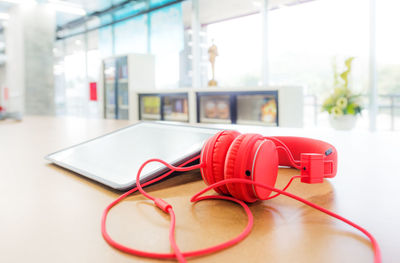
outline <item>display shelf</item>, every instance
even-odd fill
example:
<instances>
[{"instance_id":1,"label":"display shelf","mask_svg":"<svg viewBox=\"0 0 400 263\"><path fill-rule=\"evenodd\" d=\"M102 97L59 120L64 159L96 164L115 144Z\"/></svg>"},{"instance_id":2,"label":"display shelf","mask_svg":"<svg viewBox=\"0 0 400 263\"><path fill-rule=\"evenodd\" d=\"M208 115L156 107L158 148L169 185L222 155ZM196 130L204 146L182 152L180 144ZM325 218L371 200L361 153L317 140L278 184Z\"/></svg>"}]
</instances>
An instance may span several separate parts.
<instances>
[{"instance_id":1,"label":"display shelf","mask_svg":"<svg viewBox=\"0 0 400 263\"><path fill-rule=\"evenodd\" d=\"M230 119L229 120L227 119L222 119L206 118L202 118L201 124L202 123L217 123L226 124L230 124L232 123Z\"/></svg>"},{"instance_id":2,"label":"display shelf","mask_svg":"<svg viewBox=\"0 0 400 263\"><path fill-rule=\"evenodd\" d=\"M165 115L164 120L169 121L187 122L188 120L188 116L186 115L184 116L166 116Z\"/></svg>"},{"instance_id":3,"label":"display shelf","mask_svg":"<svg viewBox=\"0 0 400 263\"><path fill-rule=\"evenodd\" d=\"M273 127L277 126L275 124L267 123L259 121L244 120L238 119L236 123L236 124L245 125L250 125L267 126Z\"/></svg>"},{"instance_id":4,"label":"display shelf","mask_svg":"<svg viewBox=\"0 0 400 263\"><path fill-rule=\"evenodd\" d=\"M277 93L273 92L257 92L259 93L247 94L240 94L236 96L236 115L238 120L237 123L239 123L239 119L243 124L243 122L252 123L256 123L259 125L278 126L279 119L278 116L278 102Z\"/></svg>"},{"instance_id":5,"label":"display shelf","mask_svg":"<svg viewBox=\"0 0 400 263\"><path fill-rule=\"evenodd\" d=\"M157 119L164 120L185 122L189 122L188 110L188 98L186 93L148 93L144 94L139 94L138 98L139 104L139 119L144 120L148 119L146 114L151 113L157 113L160 117Z\"/></svg>"},{"instance_id":6,"label":"display shelf","mask_svg":"<svg viewBox=\"0 0 400 263\"><path fill-rule=\"evenodd\" d=\"M188 122L193 124L201 122L226 124L231 123L250 125L293 127L302 127L303 123L303 88L300 86L266 86L261 87L216 87L192 88L169 89L165 90L149 89L145 89L135 90L132 98L140 105L140 97L144 95L153 95L162 97L171 96L178 94L184 94L187 98L188 110L187 114L188 118ZM199 98L203 95L216 96L229 96L229 112L228 119L218 118L208 118L211 116L201 115L201 103ZM142 119L140 115L140 106L136 112L131 108L132 121L136 121ZM180 118L172 119L164 115L161 120L179 121L184 120ZM160 105L160 113L164 110Z\"/></svg>"},{"instance_id":7,"label":"display shelf","mask_svg":"<svg viewBox=\"0 0 400 263\"><path fill-rule=\"evenodd\" d=\"M152 114L144 113L142 114L141 115L143 120L161 120L161 118L160 114Z\"/></svg>"},{"instance_id":8,"label":"display shelf","mask_svg":"<svg viewBox=\"0 0 400 263\"><path fill-rule=\"evenodd\" d=\"M197 123L209 122L209 119L221 120L221 123L237 123L237 119L245 120L251 123L258 123L258 125L266 124L275 126L279 126L278 109L278 92L275 90L261 90L257 91L238 91L198 92L196 94L197 106Z\"/></svg>"}]
</instances>

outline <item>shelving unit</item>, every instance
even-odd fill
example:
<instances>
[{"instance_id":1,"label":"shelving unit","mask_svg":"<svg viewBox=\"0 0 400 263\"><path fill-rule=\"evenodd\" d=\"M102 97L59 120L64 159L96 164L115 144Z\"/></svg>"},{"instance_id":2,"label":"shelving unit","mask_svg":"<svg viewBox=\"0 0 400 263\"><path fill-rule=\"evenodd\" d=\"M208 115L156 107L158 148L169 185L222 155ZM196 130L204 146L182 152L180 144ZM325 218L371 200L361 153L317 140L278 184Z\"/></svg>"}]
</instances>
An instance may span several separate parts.
<instances>
[{"instance_id":1,"label":"shelving unit","mask_svg":"<svg viewBox=\"0 0 400 263\"><path fill-rule=\"evenodd\" d=\"M183 122L189 122L188 107L188 93L150 93L148 94L138 94L139 106L139 120L163 120Z\"/></svg>"},{"instance_id":2,"label":"shelving unit","mask_svg":"<svg viewBox=\"0 0 400 263\"><path fill-rule=\"evenodd\" d=\"M208 92L196 92L197 104L197 122L204 123L210 122L211 123L255 124L260 125L277 126L279 125L278 102L278 92L273 90L267 91L230 91Z\"/></svg>"},{"instance_id":3,"label":"shelving unit","mask_svg":"<svg viewBox=\"0 0 400 263\"><path fill-rule=\"evenodd\" d=\"M234 123L248 125L279 126L286 127L302 127L303 123L303 88L299 86L270 86L268 87L223 88L218 87L212 88L203 88L197 89L187 88L168 90L135 90L132 96L131 100L137 100L140 106L141 97L152 96L160 97L160 104L158 105L159 113L156 120L180 121L192 123L217 123L226 124ZM163 98L170 98L175 96L185 96L187 99L187 104L188 112L183 115L176 114L175 117L169 117L164 114ZM136 112L131 108L130 116L132 121L141 120L155 120L154 115L147 115L139 105ZM221 103L219 113L218 108L214 109L217 115L211 111L207 115L201 98L208 96L213 99L214 106L209 108L217 107ZM220 102L221 98L225 98L225 102Z\"/></svg>"},{"instance_id":4,"label":"shelving unit","mask_svg":"<svg viewBox=\"0 0 400 263\"><path fill-rule=\"evenodd\" d=\"M112 57L108 58L103 61L103 91L104 97L103 101L104 105L104 118L109 119L131 119L132 109L136 109L138 103L131 100L131 94L138 89L154 89L154 58L152 55L134 54L130 54L125 56Z\"/></svg>"},{"instance_id":5,"label":"shelving unit","mask_svg":"<svg viewBox=\"0 0 400 263\"><path fill-rule=\"evenodd\" d=\"M132 121L145 120L161 120L178 122L199 123L214 123L229 124L234 123L248 125L278 126L283 127L303 127L303 88L299 86L274 86L240 87L225 88L223 87L185 88L162 90L155 89L154 59L152 55L131 54L129 55L104 59L102 84L103 92L99 92L105 96L99 101L103 101L104 117L115 119L128 119ZM156 98L153 102L145 98Z\"/></svg>"}]
</instances>

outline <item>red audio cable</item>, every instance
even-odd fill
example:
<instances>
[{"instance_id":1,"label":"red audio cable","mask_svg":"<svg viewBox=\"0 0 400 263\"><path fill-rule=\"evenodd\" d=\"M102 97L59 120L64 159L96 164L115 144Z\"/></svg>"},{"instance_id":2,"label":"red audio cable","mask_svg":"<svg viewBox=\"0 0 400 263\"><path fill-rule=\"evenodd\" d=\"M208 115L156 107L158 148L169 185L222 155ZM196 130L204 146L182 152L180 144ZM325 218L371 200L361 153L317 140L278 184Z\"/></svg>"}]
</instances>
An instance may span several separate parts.
<instances>
[{"instance_id":1,"label":"red audio cable","mask_svg":"<svg viewBox=\"0 0 400 263\"><path fill-rule=\"evenodd\" d=\"M253 223L253 217L249 208L244 202L233 197L216 195L206 196L200 196L210 190L225 184L232 183L239 183L250 184L273 191L277 193L274 197L280 194L287 196L303 203L344 222L364 233L370 240L372 244L374 253L374 263L381 263L381 255L379 246L376 240L367 230L347 219L326 209L304 199L285 191L292 181L300 176L293 177L289 182L287 186L282 190L259 183L245 179L226 179L208 186L190 199L191 202L196 202L207 199L220 199L233 201L241 205L244 209L248 217L248 223L244 230L238 236L231 240L209 248L182 253L176 243L175 236L175 215L171 205L161 199L153 197L144 191L140 182L140 174L143 169L148 163L155 162L161 163L171 170L167 173L142 185L145 186L158 181L164 178L175 171L188 171L202 167L202 164L195 165L190 167L181 167L199 158L195 157L178 167L173 166L160 159L151 159L142 164L137 174L136 182L138 187L132 189L124 194L108 205L104 212L102 217L101 228L102 234L105 240L112 246L124 252L139 256L163 259L170 258L175 258L181 262L186 262L185 257L199 256L215 252L233 245L239 242L247 236L251 230ZM107 215L110 209L136 190L138 190L144 195L155 203L155 205L171 216L169 237L171 246L175 253L156 253L137 250L127 247L113 240L108 234L106 228L106 223Z\"/></svg>"},{"instance_id":2,"label":"red audio cable","mask_svg":"<svg viewBox=\"0 0 400 263\"><path fill-rule=\"evenodd\" d=\"M245 179L226 179L208 186L193 196L190 201L193 202L197 201L199 196L208 191L215 188L228 183L240 183L249 184L270 190L289 197L305 204L316 209L333 217L340 220L349 225L357 229L366 235L370 240L372 244L374 253L374 263L381 263L381 254L379 246L375 238L367 230L351 221L333 212L315 204L291 193L287 192L259 183Z\"/></svg>"},{"instance_id":3,"label":"red audio cable","mask_svg":"<svg viewBox=\"0 0 400 263\"><path fill-rule=\"evenodd\" d=\"M287 145L277 138L273 137L263 137L266 139L271 140L279 144L280 144L280 146L276 146L277 150L284 150L288 156L289 159L293 167L294 167L297 169L301 169L300 162L301 161L295 160L294 160L293 156L290 151Z\"/></svg>"},{"instance_id":4,"label":"red audio cable","mask_svg":"<svg viewBox=\"0 0 400 263\"><path fill-rule=\"evenodd\" d=\"M139 256L163 259L176 258L181 262L185 262L184 257L190 257L204 255L224 249L237 243L244 239L250 232L253 224L253 216L248 206L242 201L229 196L212 195L199 197L196 201L199 201L209 199L219 199L232 201L237 203L242 206L246 213L248 218L248 223L242 232L238 236L233 239L215 246L208 248L181 253L176 243L174 234L175 230L175 215L171 206L162 199L155 198L145 193L142 187L159 181L166 177L175 171L189 171L200 167L202 165L197 165L189 167L182 167L198 159L201 156L197 156L176 167L172 166L161 160L155 159L149 160L140 167L137 177L137 187L130 190L119 197L106 207L102 215L101 228L103 238L112 246L126 253L127 253ZM169 213L171 218L169 238L172 247L175 253L158 253L142 251L127 247L113 240L107 232L106 225L106 221L109 210L128 196L137 191L139 187L150 199L154 201L156 205L165 212ZM161 162L172 170L159 177L147 182L142 185L139 182L140 173L145 165L154 161Z\"/></svg>"}]
</instances>

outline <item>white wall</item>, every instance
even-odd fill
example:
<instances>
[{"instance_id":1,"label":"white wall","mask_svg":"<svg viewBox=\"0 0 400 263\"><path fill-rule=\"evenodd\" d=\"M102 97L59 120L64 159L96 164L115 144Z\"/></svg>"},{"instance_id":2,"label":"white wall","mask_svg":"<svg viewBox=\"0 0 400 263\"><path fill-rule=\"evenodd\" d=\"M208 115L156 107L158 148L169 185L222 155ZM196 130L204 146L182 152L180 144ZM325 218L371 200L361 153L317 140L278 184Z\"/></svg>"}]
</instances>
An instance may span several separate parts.
<instances>
[{"instance_id":1,"label":"white wall","mask_svg":"<svg viewBox=\"0 0 400 263\"><path fill-rule=\"evenodd\" d=\"M26 5L17 5L10 10L10 17L6 31L7 79L7 86L9 89L9 101L8 110L12 111L16 111L29 114L50 115L54 114L54 91L53 68L53 47L55 35L55 11L45 4L28 4Z\"/></svg>"}]
</instances>

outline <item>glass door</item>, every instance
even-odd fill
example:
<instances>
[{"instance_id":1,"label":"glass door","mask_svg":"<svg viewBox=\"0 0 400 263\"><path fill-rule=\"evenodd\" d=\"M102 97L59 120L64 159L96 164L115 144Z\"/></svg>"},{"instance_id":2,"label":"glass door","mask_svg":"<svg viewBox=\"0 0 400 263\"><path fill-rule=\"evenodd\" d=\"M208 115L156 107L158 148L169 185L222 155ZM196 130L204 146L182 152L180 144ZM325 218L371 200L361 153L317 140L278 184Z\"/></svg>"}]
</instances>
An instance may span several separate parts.
<instances>
[{"instance_id":1,"label":"glass door","mask_svg":"<svg viewBox=\"0 0 400 263\"><path fill-rule=\"evenodd\" d=\"M158 94L141 94L139 95L140 115L140 120L160 120L162 119L161 110L161 96Z\"/></svg>"},{"instance_id":2,"label":"glass door","mask_svg":"<svg viewBox=\"0 0 400 263\"><path fill-rule=\"evenodd\" d=\"M278 108L277 93L272 91L271 92L264 92L249 94L239 94L236 96L237 114L237 124L259 125L278 126Z\"/></svg>"},{"instance_id":3,"label":"glass door","mask_svg":"<svg viewBox=\"0 0 400 263\"><path fill-rule=\"evenodd\" d=\"M117 116L116 114L117 119L125 119L125 120L129 119L129 99L128 74L128 70L127 57L122 57L117 60L117 82L116 80L117 86L116 92L117 96Z\"/></svg>"},{"instance_id":4,"label":"glass door","mask_svg":"<svg viewBox=\"0 0 400 263\"><path fill-rule=\"evenodd\" d=\"M229 93L223 94L224 93L218 94L206 93L208 94L198 94L198 122L205 123L232 123L231 108L232 97Z\"/></svg>"},{"instance_id":5,"label":"glass door","mask_svg":"<svg viewBox=\"0 0 400 263\"><path fill-rule=\"evenodd\" d=\"M104 117L107 119L114 119L117 117L116 94L116 61L113 57L112 59L108 59L104 61L104 113Z\"/></svg>"}]
</instances>

